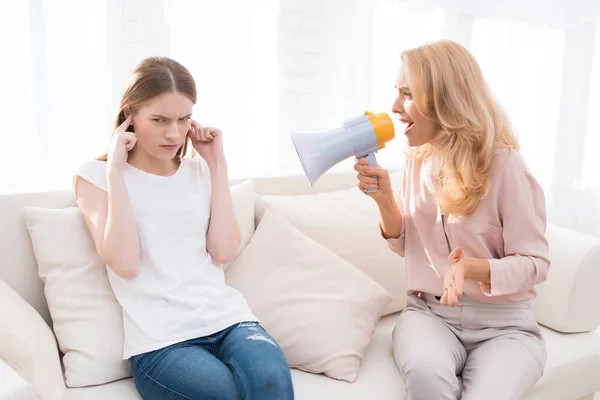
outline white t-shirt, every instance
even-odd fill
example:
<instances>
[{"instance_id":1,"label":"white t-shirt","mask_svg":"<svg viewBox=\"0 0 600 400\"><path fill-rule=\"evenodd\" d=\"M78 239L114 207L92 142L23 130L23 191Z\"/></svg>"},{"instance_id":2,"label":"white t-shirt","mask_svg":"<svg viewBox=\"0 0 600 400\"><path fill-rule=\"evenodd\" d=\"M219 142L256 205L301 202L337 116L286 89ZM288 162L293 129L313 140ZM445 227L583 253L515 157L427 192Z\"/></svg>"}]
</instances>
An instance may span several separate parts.
<instances>
[{"instance_id":1,"label":"white t-shirt","mask_svg":"<svg viewBox=\"0 0 600 400\"><path fill-rule=\"evenodd\" d=\"M212 334L242 321L257 321L241 293L225 284L223 268L214 264L206 248L206 239L211 207L210 185L208 166L201 157L183 159L176 173L167 177L147 173L128 164L124 170L124 179L139 235L141 252L138 277L131 279L121 278L107 266L107 274L114 293L123 310L124 332L123 359L183 341ZM81 166L76 174L103 190L107 192L106 162L92 160Z\"/></svg>"}]
</instances>

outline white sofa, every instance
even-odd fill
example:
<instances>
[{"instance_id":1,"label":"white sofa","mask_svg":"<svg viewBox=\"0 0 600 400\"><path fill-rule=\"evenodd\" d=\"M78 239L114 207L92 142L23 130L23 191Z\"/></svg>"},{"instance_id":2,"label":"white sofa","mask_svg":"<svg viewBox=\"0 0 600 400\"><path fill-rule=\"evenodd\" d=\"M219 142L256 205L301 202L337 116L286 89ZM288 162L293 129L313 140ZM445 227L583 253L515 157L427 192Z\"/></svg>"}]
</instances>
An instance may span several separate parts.
<instances>
[{"instance_id":1,"label":"white sofa","mask_svg":"<svg viewBox=\"0 0 600 400\"><path fill-rule=\"evenodd\" d=\"M538 298L533 302L538 323L553 326L557 331L542 326L548 349L547 365L543 377L528 396L529 400L543 400L594 399L594 393L600 391L600 317L600 238L594 238L569 230L550 225L548 229L552 264L548 280L539 287ZM0 277L36 310L49 325L51 320L44 294L42 282L38 276L36 261L23 217L23 206L53 208L73 207L74 202L70 191L0 196ZM352 384L296 370L292 371L296 397L300 400L341 399L363 399L400 400L405 398L403 385L391 353L391 332L398 314L391 314L381 319L363 361L357 381ZM303 176L255 180L255 191L262 195L299 195L353 188L355 183L354 174L328 174L314 188L310 188ZM68 400L141 399L130 377L98 386L66 389ZM0 399L14 399L25 400L36 398L35 394L20 377L0 361ZM0 307L10 307L10 304L1 304ZM399 265L404 261L398 257Z\"/></svg>"}]
</instances>

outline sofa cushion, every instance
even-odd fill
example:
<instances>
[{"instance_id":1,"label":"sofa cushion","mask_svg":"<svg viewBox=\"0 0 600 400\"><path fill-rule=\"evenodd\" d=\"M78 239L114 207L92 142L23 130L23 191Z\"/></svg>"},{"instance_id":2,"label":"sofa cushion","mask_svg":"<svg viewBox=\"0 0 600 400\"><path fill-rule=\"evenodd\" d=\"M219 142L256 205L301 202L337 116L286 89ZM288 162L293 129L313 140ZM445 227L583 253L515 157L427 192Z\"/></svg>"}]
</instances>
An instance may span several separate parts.
<instances>
[{"instance_id":1,"label":"sofa cushion","mask_svg":"<svg viewBox=\"0 0 600 400\"><path fill-rule=\"evenodd\" d=\"M370 343L372 335L385 306L392 300L390 294L372 279L335 254L303 234L274 210L269 209L265 212L252 240L237 260L226 273L226 282L244 294L251 308L263 326L282 348L291 367L314 373L323 373L332 378L353 382L358 375L363 356Z\"/></svg>"},{"instance_id":2,"label":"sofa cushion","mask_svg":"<svg viewBox=\"0 0 600 400\"><path fill-rule=\"evenodd\" d=\"M359 378L354 384L350 385L328 379L322 376L305 374L294 370L292 374L297 400L317 400L334 399L356 400L376 397L379 400L405 400L404 385L391 352L392 346L392 332L397 318L395 314L382 319L374 336L373 341L365 357ZM542 327L542 333L547 343L548 355L544 375L525 399L530 400L551 400L574 399L600 390L600 381L597 374L600 369L600 331L577 334L561 334Z\"/></svg>"},{"instance_id":3,"label":"sofa cushion","mask_svg":"<svg viewBox=\"0 0 600 400\"><path fill-rule=\"evenodd\" d=\"M378 208L373 200L354 187L349 189L314 194L289 196L279 195L262 196L256 200L256 216L258 221L266 208L272 208L280 213L304 234L329 249L373 279L387 290L394 297L384 311L384 315L402 310L406 303L406 283L404 264L404 259L392 251L381 236L379 226L380 218ZM391 177L395 191L400 186L401 172L394 172Z\"/></svg>"},{"instance_id":4,"label":"sofa cushion","mask_svg":"<svg viewBox=\"0 0 600 400\"><path fill-rule=\"evenodd\" d=\"M571 333L592 331L600 326L600 298L597 294L600 277L600 238L588 235L561 227L549 223L547 231L549 246L550 269L546 281L537 286L537 296L532 303L535 316L538 323L557 331Z\"/></svg>"},{"instance_id":5,"label":"sofa cushion","mask_svg":"<svg viewBox=\"0 0 600 400\"><path fill-rule=\"evenodd\" d=\"M1 379L0 390L0 399L7 400L39 400L39 397L36 393L35 389L20 375L12 368L3 361L0 356L0 375Z\"/></svg>"},{"instance_id":6,"label":"sofa cushion","mask_svg":"<svg viewBox=\"0 0 600 400\"><path fill-rule=\"evenodd\" d=\"M0 247L0 278L16 291L19 295L36 309L48 325L52 324L43 288L43 283L39 278L37 265L24 219L24 206L29 206L49 208L60 208L73 207L75 203L71 192L65 191L63 192L49 192L30 194L22 194L0 195Z\"/></svg>"},{"instance_id":7,"label":"sofa cushion","mask_svg":"<svg viewBox=\"0 0 600 400\"><path fill-rule=\"evenodd\" d=\"M292 376L296 400L328 400L332 399L359 400L375 398L379 400L402 400L406 399L402 380L391 352L392 344L391 336L398 314L393 314L381 319L373 336L370 346L365 355L358 379L352 384L297 370L292 370ZM544 375L526 398L526 400L552 400L575 399L600 390L600 381L597 374L600 369L600 331L576 334L561 334L542 327L542 333L547 343L548 356ZM130 379L93 388L69 389L68 400L95 400L115 398L122 400L140 400L132 380Z\"/></svg>"},{"instance_id":8,"label":"sofa cushion","mask_svg":"<svg viewBox=\"0 0 600 400\"><path fill-rule=\"evenodd\" d=\"M38 266L38 273L44 284L44 290L53 323L53 328L61 350L64 354L63 361L67 386L76 387L101 384L131 376L130 361L122 360L123 344L123 329L122 310L111 289L104 264L97 255L95 247L79 208L50 209L31 207L25 207L25 220ZM254 192L252 180L231 187L232 198L242 237L239 254L250 240L254 232Z\"/></svg>"},{"instance_id":9,"label":"sofa cushion","mask_svg":"<svg viewBox=\"0 0 600 400\"><path fill-rule=\"evenodd\" d=\"M71 388L67 390L67 395L66 400L143 400L142 396L139 393L132 378L127 378L105 384L96 386L77 388Z\"/></svg>"},{"instance_id":10,"label":"sofa cushion","mask_svg":"<svg viewBox=\"0 0 600 400\"><path fill-rule=\"evenodd\" d=\"M547 328L541 327L542 332L547 348L547 360L543 376L538 383L528 395L527 400L577 399L600 391L600 329L591 332L568 334L563 334Z\"/></svg>"},{"instance_id":11,"label":"sofa cushion","mask_svg":"<svg viewBox=\"0 0 600 400\"><path fill-rule=\"evenodd\" d=\"M12 289L4 281L0 280L0 367L0 391L8 391L10 387L15 399L27 399L34 392L41 400L62 400L66 392L57 348L54 336L51 330L34 308L23 299ZM19 380L10 377L16 372L28 385L19 384ZM3 399L10 395L5 392Z\"/></svg>"}]
</instances>

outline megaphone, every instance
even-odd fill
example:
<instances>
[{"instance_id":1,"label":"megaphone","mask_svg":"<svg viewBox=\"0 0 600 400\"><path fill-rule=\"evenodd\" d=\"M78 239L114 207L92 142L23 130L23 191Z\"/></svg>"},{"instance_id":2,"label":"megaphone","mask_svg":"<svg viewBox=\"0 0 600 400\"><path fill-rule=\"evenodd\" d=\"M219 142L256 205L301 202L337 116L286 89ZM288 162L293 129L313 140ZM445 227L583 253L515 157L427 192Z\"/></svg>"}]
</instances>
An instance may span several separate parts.
<instances>
[{"instance_id":1,"label":"megaphone","mask_svg":"<svg viewBox=\"0 0 600 400\"><path fill-rule=\"evenodd\" d=\"M359 158L365 157L368 161L370 166L378 166L375 152L385 147L386 143L395 137L393 122L387 113L374 114L368 111L361 115L345 121L342 127L322 133L291 133L291 137L303 168L306 176L312 187L325 172L338 163L352 156ZM374 190L367 190L367 192L374 192Z\"/></svg>"}]
</instances>

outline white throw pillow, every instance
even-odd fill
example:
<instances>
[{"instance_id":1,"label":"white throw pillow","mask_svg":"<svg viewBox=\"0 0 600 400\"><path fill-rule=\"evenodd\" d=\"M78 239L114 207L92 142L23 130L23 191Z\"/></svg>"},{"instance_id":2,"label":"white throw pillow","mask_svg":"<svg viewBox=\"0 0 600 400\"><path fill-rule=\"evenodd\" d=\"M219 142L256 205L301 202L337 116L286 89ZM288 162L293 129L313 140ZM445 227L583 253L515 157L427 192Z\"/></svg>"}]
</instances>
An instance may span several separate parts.
<instances>
[{"instance_id":1,"label":"white throw pillow","mask_svg":"<svg viewBox=\"0 0 600 400\"><path fill-rule=\"evenodd\" d=\"M70 387L79 387L102 384L131 376L130 361L122 360L123 342L123 330L122 309L115 297L106 274L106 267L97 255L94 244L79 208L75 207L64 209L48 209L25 207L25 217L37 262L39 275L44 283L44 290L53 323L53 327L61 350L64 354L63 360L66 384ZM234 210L240 226L242 241L238 253L242 252L254 233L254 191L253 182L249 181L231 187Z\"/></svg>"},{"instance_id":2,"label":"white throw pillow","mask_svg":"<svg viewBox=\"0 0 600 400\"><path fill-rule=\"evenodd\" d=\"M390 294L377 283L347 262L313 240L307 237L275 211L267 209L251 241L245 250L226 273L226 282L244 294L250 306L262 325L281 347L291 367L314 373L323 373L332 378L352 382L356 380L361 362L383 310L391 300Z\"/></svg>"},{"instance_id":3,"label":"white throw pillow","mask_svg":"<svg viewBox=\"0 0 600 400\"><path fill-rule=\"evenodd\" d=\"M53 328L62 352L66 384L70 387L78 387L105 383L131 376L130 362L122 360L123 342L123 329L122 310L113 293L106 274L105 266L98 256L81 212L77 207L62 209L45 209L25 207L26 222L38 265L38 273L44 284L44 290L53 323Z\"/></svg>"},{"instance_id":4,"label":"white throw pillow","mask_svg":"<svg viewBox=\"0 0 600 400\"><path fill-rule=\"evenodd\" d=\"M63 400L67 394L64 382L55 338L50 328L33 307L29 304L4 282L0 279L0 358L30 384L37 394L38 398L44 400Z\"/></svg>"},{"instance_id":5,"label":"white throw pillow","mask_svg":"<svg viewBox=\"0 0 600 400\"><path fill-rule=\"evenodd\" d=\"M406 281L404 259L392 251L381 236L379 227L380 217L375 201L355 188L307 195L279 195L255 196L257 224L266 208L272 208L280 213L304 234L324 246L356 267L380 284L392 295L393 299L383 313L387 315L402 310L406 303ZM395 191L399 190L402 172L391 173L392 184Z\"/></svg>"}]
</instances>

